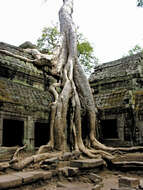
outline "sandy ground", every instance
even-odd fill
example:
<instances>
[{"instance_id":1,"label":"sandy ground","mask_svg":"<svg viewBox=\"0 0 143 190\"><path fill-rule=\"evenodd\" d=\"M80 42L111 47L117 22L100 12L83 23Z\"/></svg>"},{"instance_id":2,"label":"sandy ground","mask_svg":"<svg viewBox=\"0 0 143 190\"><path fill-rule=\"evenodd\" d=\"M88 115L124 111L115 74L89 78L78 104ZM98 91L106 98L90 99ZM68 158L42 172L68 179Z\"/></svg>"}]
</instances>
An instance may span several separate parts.
<instances>
[{"instance_id":1,"label":"sandy ground","mask_svg":"<svg viewBox=\"0 0 143 190\"><path fill-rule=\"evenodd\" d=\"M131 177L135 177L141 179L143 176L143 174L137 174L137 172L136 171L131 173L127 172L120 172L114 171L114 172L107 170L105 170L99 174L103 179L103 188L102 186L101 190L110 190L112 188L117 188L118 186L118 179L119 175ZM66 182L64 181L59 183L63 185L63 187L58 187L60 186L52 184L39 188L35 189L36 190L93 190L91 189L95 186L93 184L80 182L77 181L73 182Z\"/></svg>"},{"instance_id":2,"label":"sandy ground","mask_svg":"<svg viewBox=\"0 0 143 190\"><path fill-rule=\"evenodd\" d=\"M58 181L56 180L55 182L51 180L50 182L47 182L47 186L44 182L44 184L37 184L39 185L34 184L28 185L30 186L21 187L13 189L11 190L92 190L94 186L94 184L89 183L87 180L87 178L80 177L79 179L73 179L75 180L70 182L67 180L63 180L65 179ZM101 188L101 190L111 190L111 188L118 188L118 181L119 175L122 176L134 177L136 178L143 179L143 170L142 172L138 171L126 172L122 172L105 170L97 174L98 175L102 177L103 181L102 180L103 185Z\"/></svg>"}]
</instances>

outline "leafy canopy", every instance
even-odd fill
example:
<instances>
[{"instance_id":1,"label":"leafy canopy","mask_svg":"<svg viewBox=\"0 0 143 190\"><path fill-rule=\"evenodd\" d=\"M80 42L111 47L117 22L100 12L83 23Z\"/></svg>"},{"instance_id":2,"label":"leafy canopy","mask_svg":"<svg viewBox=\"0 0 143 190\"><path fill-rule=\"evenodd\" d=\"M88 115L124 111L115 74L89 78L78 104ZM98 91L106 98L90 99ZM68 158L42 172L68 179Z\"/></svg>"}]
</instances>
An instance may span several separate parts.
<instances>
[{"instance_id":1,"label":"leafy canopy","mask_svg":"<svg viewBox=\"0 0 143 190\"><path fill-rule=\"evenodd\" d=\"M126 53L128 54L123 55L123 57L130 56L131 56L138 53L143 53L143 48L139 45L138 44L136 45L131 49Z\"/></svg>"},{"instance_id":2,"label":"leafy canopy","mask_svg":"<svg viewBox=\"0 0 143 190\"><path fill-rule=\"evenodd\" d=\"M134 54L143 52L143 48L141 47L139 46L141 45L136 44L138 45L136 45L131 49L128 51L129 56L130 55L134 55Z\"/></svg>"},{"instance_id":3,"label":"leafy canopy","mask_svg":"<svg viewBox=\"0 0 143 190\"><path fill-rule=\"evenodd\" d=\"M82 65L85 72L88 76L92 72L95 65L96 64L98 63L98 59L96 58L94 54L94 50L92 46L88 40L83 36L83 34L78 32L78 29L77 32L77 42L78 58L81 65ZM60 37L60 33L58 29L57 25L54 25L50 27L46 27L42 30L42 34L41 36L37 41L37 45L40 50L45 53L52 54L53 51L59 43Z\"/></svg>"},{"instance_id":4,"label":"leafy canopy","mask_svg":"<svg viewBox=\"0 0 143 190\"><path fill-rule=\"evenodd\" d=\"M137 0L137 6L139 7L143 7L143 0Z\"/></svg>"},{"instance_id":5,"label":"leafy canopy","mask_svg":"<svg viewBox=\"0 0 143 190\"><path fill-rule=\"evenodd\" d=\"M49 54L52 54L53 51L56 47L58 43L60 37L60 33L57 28L57 26L52 26L54 27L50 27L46 28L48 27L43 28L41 37L37 40L37 45L39 49L44 51Z\"/></svg>"}]
</instances>

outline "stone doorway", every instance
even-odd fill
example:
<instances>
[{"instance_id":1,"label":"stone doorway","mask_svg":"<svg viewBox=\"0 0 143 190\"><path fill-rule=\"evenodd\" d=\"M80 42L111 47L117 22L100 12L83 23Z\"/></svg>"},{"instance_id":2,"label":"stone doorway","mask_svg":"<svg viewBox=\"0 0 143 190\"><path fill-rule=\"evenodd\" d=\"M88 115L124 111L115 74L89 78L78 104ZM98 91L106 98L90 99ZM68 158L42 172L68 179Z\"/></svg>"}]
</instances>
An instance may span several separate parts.
<instances>
[{"instance_id":1,"label":"stone doorway","mask_svg":"<svg viewBox=\"0 0 143 190\"><path fill-rule=\"evenodd\" d=\"M2 146L12 147L13 146L23 146L24 130L24 121L17 120L5 119L3 121L3 136L2 140L3 138Z\"/></svg>"},{"instance_id":2,"label":"stone doorway","mask_svg":"<svg viewBox=\"0 0 143 190\"><path fill-rule=\"evenodd\" d=\"M110 119L108 120L102 120L101 123L101 130L103 139L117 139L118 137L117 123L117 119Z\"/></svg>"},{"instance_id":3,"label":"stone doorway","mask_svg":"<svg viewBox=\"0 0 143 190\"><path fill-rule=\"evenodd\" d=\"M36 122L35 125L34 135L35 137L35 147L41 147L39 146L44 145L48 143L50 135L50 126L49 128L48 123L44 123Z\"/></svg>"}]
</instances>

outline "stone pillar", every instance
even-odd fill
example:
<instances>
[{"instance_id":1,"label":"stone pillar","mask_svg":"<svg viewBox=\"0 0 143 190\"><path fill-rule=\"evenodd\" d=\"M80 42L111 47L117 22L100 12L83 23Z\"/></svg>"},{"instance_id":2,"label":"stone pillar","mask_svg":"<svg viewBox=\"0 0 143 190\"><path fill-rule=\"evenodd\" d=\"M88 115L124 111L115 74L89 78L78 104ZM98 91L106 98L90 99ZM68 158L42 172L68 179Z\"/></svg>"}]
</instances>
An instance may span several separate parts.
<instances>
[{"instance_id":1,"label":"stone pillar","mask_svg":"<svg viewBox=\"0 0 143 190\"><path fill-rule=\"evenodd\" d=\"M3 138L3 118L0 114L0 146L2 146Z\"/></svg>"},{"instance_id":2,"label":"stone pillar","mask_svg":"<svg viewBox=\"0 0 143 190\"><path fill-rule=\"evenodd\" d=\"M124 115L122 115L118 117L117 120L118 136L121 141L124 141Z\"/></svg>"},{"instance_id":3,"label":"stone pillar","mask_svg":"<svg viewBox=\"0 0 143 190\"><path fill-rule=\"evenodd\" d=\"M26 118L24 121L24 131L23 144L28 144L28 123Z\"/></svg>"},{"instance_id":4,"label":"stone pillar","mask_svg":"<svg viewBox=\"0 0 143 190\"><path fill-rule=\"evenodd\" d=\"M25 141L27 142L24 142L28 145L28 149L31 150L35 149L34 148L34 124L33 117L29 116L28 117L27 122L24 123L27 123L26 126L27 124L25 132L26 136L25 134Z\"/></svg>"}]
</instances>

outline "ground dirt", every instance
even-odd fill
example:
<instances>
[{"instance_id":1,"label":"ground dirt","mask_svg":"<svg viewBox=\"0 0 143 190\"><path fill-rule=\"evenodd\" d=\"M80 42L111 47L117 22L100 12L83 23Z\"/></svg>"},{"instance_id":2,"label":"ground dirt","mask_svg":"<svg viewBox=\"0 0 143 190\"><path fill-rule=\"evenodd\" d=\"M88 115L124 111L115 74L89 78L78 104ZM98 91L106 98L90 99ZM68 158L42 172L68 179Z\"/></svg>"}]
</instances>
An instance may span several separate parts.
<instances>
[{"instance_id":1,"label":"ground dirt","mask_svg":"<svg viewBox=\"0 0 143 190\"><path fill-rule=\"evenodd\" d=\"M61 182L61 179L58 183L58 181L48 183L47 185L41 185L41 187L36 187L33 189L38 190L92 190L92 189L94 186L94 184L89 183L87 180L82 177L82 179L81 180L77 179L74 179L74 180L70 182L66 180L63 179ZM105 170L97 174L102 177L103 181L103 186L102 184L101 190L109 190L112 188L117 188L118 186L118 179L120 175L123 176L133 177L141 179L143 178L143 171L135 171L125 172L115 171ZM24 190L30 190L33 188L31 187L28 188Z\"/></svg>"}]
</instances>

